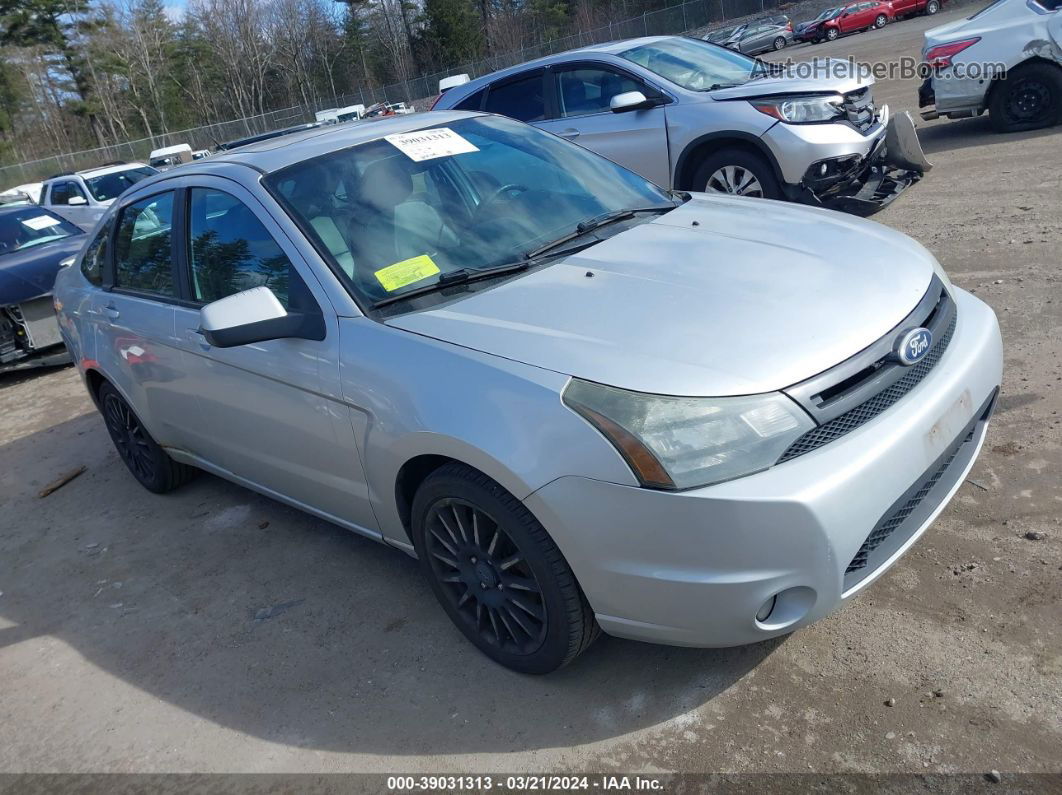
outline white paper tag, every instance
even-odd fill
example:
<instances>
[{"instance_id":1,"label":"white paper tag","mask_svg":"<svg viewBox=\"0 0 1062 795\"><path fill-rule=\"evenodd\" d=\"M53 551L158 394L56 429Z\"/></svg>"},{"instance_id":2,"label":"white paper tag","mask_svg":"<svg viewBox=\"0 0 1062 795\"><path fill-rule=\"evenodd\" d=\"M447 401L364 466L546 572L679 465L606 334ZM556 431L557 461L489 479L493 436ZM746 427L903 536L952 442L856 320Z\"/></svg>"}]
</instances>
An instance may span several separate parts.
<instances>
[{"instance_id":1,"label":"white paper tag","mask_svg":"<svg viewBox=\"0 0 1062 795\"><path fill-rule=\"evenodd\" d=\"M60 224L61 222L59 219L45 215L39 216L21 220L21 223L25 226L36 231Z\"/></svg>"},{"instance_id":2,"label":"white paper tag","mask_svg":"<svg viewBox=\"0 0 1062 795\"><path fill-rule=\"evenodd\" d=\"M478 148L449 128L435 128L408 133L384 136L386 140L413 160L419 162L440 157L479 151Z\"/></svg>"}]
</instances>

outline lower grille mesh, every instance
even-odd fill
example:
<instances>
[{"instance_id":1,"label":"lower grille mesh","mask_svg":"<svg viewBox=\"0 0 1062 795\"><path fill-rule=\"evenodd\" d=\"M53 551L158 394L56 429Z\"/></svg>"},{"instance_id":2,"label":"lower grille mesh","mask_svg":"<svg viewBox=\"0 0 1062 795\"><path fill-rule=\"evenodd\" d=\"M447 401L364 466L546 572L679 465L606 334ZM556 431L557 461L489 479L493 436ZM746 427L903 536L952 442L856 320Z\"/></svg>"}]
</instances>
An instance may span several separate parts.
<instances>
[{"instance_id":1,"label":"lower grille mesh","mask_svg":"<svg viewBox=\"0 0 1062 795\"><path fill-rule=\"evenodd\" d=\"M812 451L844 435L866 423L896 403L922 381L935 366L947 348L955 329L956 321L954 316L946 331L923 359L913 366L903 377L865 402L804 434L791 444L776 462L781 463Z\"/></svg>"}]
</instances>

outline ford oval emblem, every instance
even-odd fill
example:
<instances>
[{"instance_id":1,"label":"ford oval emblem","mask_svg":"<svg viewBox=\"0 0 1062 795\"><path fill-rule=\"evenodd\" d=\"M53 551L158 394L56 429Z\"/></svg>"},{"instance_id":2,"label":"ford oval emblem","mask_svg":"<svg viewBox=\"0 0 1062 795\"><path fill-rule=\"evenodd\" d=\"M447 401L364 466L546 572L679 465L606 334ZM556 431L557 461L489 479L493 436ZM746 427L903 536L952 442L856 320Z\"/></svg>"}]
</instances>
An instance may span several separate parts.
<instances>
[{"instance_id":1,"label":"ford oval emblem","mask_svg":"<svg viewBox=\"0 0 1062 795\"><path fill-rule=\"evenodd\" d=\"M932 332L924 327L918 327L905 332L897 339L895 353L900 363L905 366L913 365L922 359L928 352L932 345Z\"/></svg>"}]
</instances>

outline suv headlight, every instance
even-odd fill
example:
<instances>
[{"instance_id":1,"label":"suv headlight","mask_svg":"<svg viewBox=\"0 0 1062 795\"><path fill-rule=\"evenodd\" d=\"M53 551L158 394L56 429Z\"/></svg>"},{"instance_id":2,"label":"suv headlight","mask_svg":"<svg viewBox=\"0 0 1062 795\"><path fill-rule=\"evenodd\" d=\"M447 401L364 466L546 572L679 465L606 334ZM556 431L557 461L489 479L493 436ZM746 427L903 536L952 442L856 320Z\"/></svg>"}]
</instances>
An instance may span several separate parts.
<instances>
[{"instance_id":1,"label":"suv headlight","mask_svg":"<svg viewBox=\"0 0 1062 795\"><path fill-rule=\"evenodd\" d=\"M831 121L844 116L843 104L844 100L840 94L797 97L784 97L750 100L750 104L760 112L787 123L807 123Z\"/></svg>"},{"instance_id":2,"label":"suv headlight","mask_svg":"<svg viewBox=\"0 0 1062 795\"><path fill-rule=\"evenodd\" d=\"M662 489L684 489L726 481L770 468L792 442L816 425L794 401L779 393L740 397L706 398L673 397L633 392L573 378L564 392L562 401L597 428L619 451L643 486Z\"/></svg>"}]
</instances>

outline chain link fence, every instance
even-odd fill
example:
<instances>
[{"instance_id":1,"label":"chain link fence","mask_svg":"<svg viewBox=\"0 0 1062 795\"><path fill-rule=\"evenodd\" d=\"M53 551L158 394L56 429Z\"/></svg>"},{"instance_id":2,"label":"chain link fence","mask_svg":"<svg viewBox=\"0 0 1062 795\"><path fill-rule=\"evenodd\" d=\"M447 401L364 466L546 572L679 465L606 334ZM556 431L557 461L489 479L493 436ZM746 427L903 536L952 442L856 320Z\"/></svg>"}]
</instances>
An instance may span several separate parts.
<instances>
[{"instance_id":1,"label":"chain link fence","mask_svg":"<svg viewBox=\"0 0 1062 795\"><path fill-rule=\"evenodd\" d=\"M438 80L449 75L466 73L473 78L554 53L614 40L644 36L677 34L766 12L778 7L781 0L691 0L686 2L577 34L544 42L538 45L455 66L444 71L381 87L366 86L353 93L321 100L309 105L298 105L246 118L175 131L123 143L61 155L0 168L0 190L44 179L54 174L92 167L114 161L146 161L151 150L187 142L193 149L214 149L219 143L313 121L317 110L360 104L367 106L377 102L408 102L422 110L438 91Z\"/></svg>"}]
</instances>

